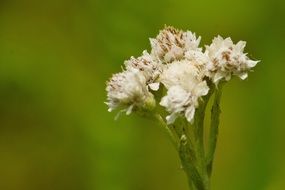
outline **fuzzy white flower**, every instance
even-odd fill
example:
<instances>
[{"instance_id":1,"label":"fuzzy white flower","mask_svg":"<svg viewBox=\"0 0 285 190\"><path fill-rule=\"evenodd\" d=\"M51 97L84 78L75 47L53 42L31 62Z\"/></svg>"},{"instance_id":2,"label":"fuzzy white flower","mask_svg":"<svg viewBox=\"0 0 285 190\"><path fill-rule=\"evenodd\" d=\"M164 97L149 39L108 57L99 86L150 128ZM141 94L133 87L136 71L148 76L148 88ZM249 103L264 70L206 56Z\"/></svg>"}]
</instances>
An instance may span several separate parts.
<instances>
[{"instance_id":1,"label":"fuzzy white flower","mask_svg":"<svg viewBox=\"0 0 285 190\"><path fill-rule=\"evenodd\" d=\"M180 61L175 61L170 64L165 65L162 73L160 77L160 82L161 82L168 88L175 85L179 85L186 89L187 90L191 91L195 85L201 81L202 81L204 74L203 70L196 62L192 62L188 60L185 59Z\"/></svg>"},{"instance_id":2,"label":"fuzzy white flower","mask_svg":"<svg viewBox=\"0 0 285 190\"><path fill-rule=\"evenodd\" d=\"M256 65L260 61L253 61L248 58L246 53L243 53L244 49L246 45L246 42L240 41L236 44L229 38L223 39L220 35L219 37L214 38L211 45L206 47L206 53L210 60L209 64L207 66L208 71L208 75L216 85L223 77L226 81L230 80L231 76L234 75L240 76L239 77L244 80L248 76L247 72Z\"/></svg>"},{"instance_id":3,"label":"fuzzy white flower","mask_svg":"<svg viewBox=\"0 0 285 190\"><path fill-rule=\"evenodd\" d=\"M208 56L203 52L202 51L201 49L196 49L198 50L189 50L186 52L185 53L185 58L193 63L195 63L195 65L199 65L201 67L206 67L206 66L209 62L210 60Z\"/></svg>"},{"instance_id":4,"label":"fuzzy white flower","mask_svg":"<svg viewBox=\"0 0 285 190\"><path fill-rule=\"evenodd\" d=\"M155 60L147 51L143 51L143 52L142 56L138 57L139 58L132 57L124 63L126 67L127 70L133 69L137 69L138 70L145 76L146 80L146 82L151 89L154 90L158 90L159 85L160 84L156 82L157 77L158 78L162 71L162 65L160 61L159 60Z\"/></svg>"},{"instance_id":5,"label":"fuzzy white flower","mask_svg":"<svg viewBox=\"0 0 285 190\"><path fill-rule=\"evenodd\" d=\"M161 76L161 81L165 86L168 90L167 95L162 98L160 105L166 107L167 111L171 113L170 115L166 117L167 123L170 124L174 122L176 118L180 115L184 115L186 117L187 121L192 123L194 118L195 109L199 107L199 98L208 94L209 88L207 85L206 81L203 81L203 75L201 75L200 69L196 65L191 62L187 60L182 61L177 61L167 65L164 71Z\"/></svg>"},{"instance_id":6,"label":"fuzzy white flower","mask_svg":"<svg viewBox=\"0 0 285 190\"><path fill-rule=\"evenodd\" d=\"M114 74L110 80L107 83L106 91L107 91L107 101L106 103L109 107L108 111L112 111L117 108L123 108L123 111L125 111L128 116L132 111L134 107L141 107L150 102L154 102L153 96L148 90L146 83L146 79L144 75L140 71L136 69L130 69L117 74Z\"/></svg>"},{"instance_id":7,"label":"fuzzy white flower","mask_svg":"<svg viewBox=\"0 0 285 190\"><path fill-rule=\"evenodd\" d=\"M186 51L199 49L198 47L201 39L200 37L196 38L196 34L189 31L185 32L181 30L176 29L172 27L167 27L160 31L156 38L151 38L150 41L152 49L152 50L151 54L155 57L157 57L163 61L167 63L172 61L174 60L178 60L182 59Z\"/></svg>"}]
</instances>

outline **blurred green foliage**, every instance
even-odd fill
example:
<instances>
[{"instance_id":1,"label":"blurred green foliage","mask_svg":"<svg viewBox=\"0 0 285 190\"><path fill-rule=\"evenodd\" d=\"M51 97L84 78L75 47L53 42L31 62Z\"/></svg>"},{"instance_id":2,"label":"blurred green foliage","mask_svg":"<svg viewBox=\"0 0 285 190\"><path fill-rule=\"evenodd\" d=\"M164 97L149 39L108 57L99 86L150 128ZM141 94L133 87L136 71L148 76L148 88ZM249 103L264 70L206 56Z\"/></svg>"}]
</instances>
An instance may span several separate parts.
<instances>
[{"instance_id":1,"label":"blurred green foliage","mask_svg":"<svg viewBox=\"0 0 285 190\"><path fill-rule=\"evenodd\" d=\"M148 37L154 37L165 24L186 30L191 30L202 36L202 44L208 44L215 35L230 36L236 41L243 40L248 42L247 50L251 57L262 61L243 83L235 78L225 87L222 102L222 113L220 133L212 183L213 190L281 190L285 188L285 158L284 147L285 121L284 117L285 99L285 82L284 78L285 60L285 3L281 0L240 0L236 1L216 0L175 0L146 0L142 1L126 0L51 0L47 1L29 0L0 0L0 190L85 190L158 190L187 189L186 177L180 168L179 160L170 142L158 126L151 122L134 116L122 116L116 123L114 119L115 113L108 113L104 102L106 97L105 82L114 72L120 71L123 61L132 55L137 56L145 49L149 49Z\"/></svg>"}]
</instances>

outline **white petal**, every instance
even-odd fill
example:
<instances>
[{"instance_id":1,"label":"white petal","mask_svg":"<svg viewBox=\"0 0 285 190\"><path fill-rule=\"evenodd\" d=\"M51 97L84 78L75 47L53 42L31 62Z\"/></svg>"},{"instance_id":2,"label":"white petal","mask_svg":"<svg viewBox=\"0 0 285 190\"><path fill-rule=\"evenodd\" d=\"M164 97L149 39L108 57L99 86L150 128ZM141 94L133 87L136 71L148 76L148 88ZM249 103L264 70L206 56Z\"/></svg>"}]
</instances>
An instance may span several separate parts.
<instances>
[{"instance_id":1,"label":"white petal","mask_svg":"<svg viewBox=\"0 0 285 190\"><path fill-rule=\"evenodd\" d=\"M244 73L239 74L239 77L243 80L245 80L248 76L248 74L246 72Z\"/></svg>"},{"instance_id":2,"label":"white petal","mask_svg":"<svg viewBox=\"0 0 285 190\"><path fill-rule=\"evenodd\" d=\"M247 63L248 67L250 67L251 68L256 66L256 65L259 61L248 60Z\"/></svg>"},{"instance_id":3,"label":"white petal","mask_svg":"<svg viewBox=\"0 0 285 190\"><path fill-rule=\"evenodd\" d=\"M189 106L185 112L185 116L188 122L193 123L194 116L195 112L195 107L194 106L190 106L190 108Z\"/></svg>"},{"instance_id":4,"label":"white petal","mask_svg":"<svg viewBox=\"0 0 285 190\"><path fill-rule=\"evenodd\" d=\"M150 89L156 91L160 88L159 87L160 83L152 83L150 84L149 85Z\"/></svg>"},{"instance_id":5,"label":"white petal","mask_svg":"<svg viewBox=\"0 0 285 190\"><path fill-rule=\"evenodd\" d=\"M246 42L244 41L239 41L236 45L237 50L243 52L246 45Z\"/></svg>"},{"instance_id":6,"label":"white petal","mask_svg":"<svg viewBox=\"0 0 285 190\"><path fill-rule=\"evenodd\" d=\"M167 107L168 103L168 98L169 97L165 96L161 99L160 104L162 106Z\"/></svg>"},{"instance_id":7,"label":"white petal","mask_svg":"<svg viewBox=\"0 0 285 190\"><path fill-rule=\"evenodd\" d=\"M128 107L126 111L126 115L130 115L132 111L133 107L133 105L132 105Z\"/></svg>"},{"instance_id":8,"label":"white petal","mask_svg":"<svg viewBox=\"0 0 285 190\"><path fill-rule=\"evenodd\" d=\"M152 38L149 38L150 43L152 48L155 48L156 44L156 39Z\"/></svg>"},{"instance_id":9,"label":"white petal","mask_svg":"<svg viewBox=\"0 0 285 190\"><path fill-rule=\"evenodd\" d=\"M167 124L171 124L174 123L175 119L176 121L177 115L176 113L172 113L171 115L166 116L166 118Z\"/></svg>"},{"instance_id":10,"label":"white petal","mask_svg":"<svg viewBox=\"0 0 285 190\"><path fill-rule=\"evenodd\" d=\"M200 82L196 87L194 92L195 94L195 96L204 96L208 94L209 88L207 85L206 81L202 81L204 82Z\"/></svg>"},{"instance_id":11,"label":"white petal","mask_svg":"<svg viewBox=\"0 0 285 190\"><path fill-rule=\"evenodd\" d=\"M225 74L221 72L217 72L214 76L213 82L216 83L221 79L226 76L225 75Z\"/></svg>"}]
</instances>

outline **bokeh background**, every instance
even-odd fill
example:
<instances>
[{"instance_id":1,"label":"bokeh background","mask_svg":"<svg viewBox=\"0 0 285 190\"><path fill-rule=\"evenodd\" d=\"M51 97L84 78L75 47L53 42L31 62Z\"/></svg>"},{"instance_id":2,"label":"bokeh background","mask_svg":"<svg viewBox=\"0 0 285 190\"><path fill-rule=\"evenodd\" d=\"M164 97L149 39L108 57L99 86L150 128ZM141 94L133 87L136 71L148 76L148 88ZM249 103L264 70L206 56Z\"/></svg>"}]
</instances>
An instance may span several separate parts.
<instances>
[{"instance_id":1,"label":"bokeh background","mask_svg":"<svg viewBox=\"0 0 285 190\"><path fill-rule=\"evenodd\" d=\"M0 190L9 190L158 190L187 189L186 177L180 168L179 160L173 147L163 132L156 124L133 115L128 117L122 116L118 121L114 121L115 113L108 113L106 105L105 81L114 73L120 71L123 61L132 55L137 56L145 49L150 49L148 38L154 37L165 24L186 30L191 30L202 36L202 44L209 44L214 36L219 34L225 37L231 36L234 41L243 40L248 41L247 50L250 57L262 61L244 82L234 78L225 88L222 101L221 126L212 182L213 190L285 190L285 117L285 77L285 3L281 0L240 0L236 1L218 0L140 0L51 0L47 1L29 0L0 0Z\"/></svg>"}]
</instances>

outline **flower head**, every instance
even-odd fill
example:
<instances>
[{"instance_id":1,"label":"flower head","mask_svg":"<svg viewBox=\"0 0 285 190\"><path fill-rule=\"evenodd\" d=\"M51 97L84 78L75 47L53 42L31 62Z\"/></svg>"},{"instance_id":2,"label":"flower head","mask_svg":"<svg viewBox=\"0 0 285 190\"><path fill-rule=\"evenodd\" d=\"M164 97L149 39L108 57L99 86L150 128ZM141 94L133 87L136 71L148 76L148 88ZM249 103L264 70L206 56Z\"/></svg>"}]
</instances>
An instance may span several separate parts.
<instances>
[{"instance_id":1,"label":"flower head","mask_svg":"<svg viewBox=\"0 0 285 190\"><path fill-rule=\"evenodd\" d=\"M144 75L140 71L136 69L130 69L117 74L114 74L110 80L107 83L106 92L107 90L107 103L106 103L109 107L108 111L112 111L117 108L122 108L126 111L127 115L131 113L134 107L142 107L150 101L154 101L153 96L149 91L146 83L146 79Z\"/></svg>"},{"instance_id":2,"label":"flower head","mask_svg":"<svg viewBox=\"0 0 285 190\"><path fill-rule=\"evenodd\" d=\"M167 111L171 113L166 119L167 119L168 124L172 124L179 115L184 115L189 122L193 122L195 110L199 105L199 98L208 94L209 88L207 85L206 81L203 81L203 74L199 68L200 67L194 63L196 62L191 62L187 60L182 61L177 61L170 64L166 65L166 68L162 74L161 81L165 86L168 90L166 96L163 97L159 105L166 107Z\"/></svg>"},{"instance_id":3,"label":"flower head","mask_svg":"<svg viewBox=\"0 0 285 190\"><path fill-rule=\"evenodd\" d=\"M200 97L205 95L207 94L209 89L205 81L203 82L198 84L193 90L194 91L188 91L178 85L170 87L167 92L167 95L163 97L160 103L160 105L161 105L167 108L165 109L172 114L169 114L166 118L168 124L172 124L179 115L184 115L186 118L188 122L192 123L194 119L195 109L199 106L198 101Z\"/></svg>"},{"instance_id":4,"label":"flower head","mask_svg":"<svg viewBox=\"0 0 285 190\"><path fill-rule=\"evenodd\" d=\"M126 67L127 70L136 69L140 71L144 76L146 80L146 82L152 90L157 90L158 88L158 83L156 83L156 80L159 76L162 71L162 65L159 60L155 60L147 51L143 51L143 52L142 56L138 57L139 58L132 57L124 63Z\"/></svg>"},{"instance_id":5,"label":"flower head","mask_svg":"<svg viewBox=\"0 0 285 190\"><path fill-rule=\"evenodd\" d=\"M201 37L196 38L196 34L189 31L185 32L181 30L176 29L172 27L167 27L160 31L160 32L157 37L153 39L153 38L150 39L152 50L152 55L158 58L167 63L172 61L174 60L178 60L182 59L184 55L187 50L197 50L199 45Z\"/></svg>"},{"instance_id":6,"label":"flower head","mask_svg":"<svg viewBox=\"0 0 285 190\"><path fill-rule=\"evenodd\" d=\"M160 77L160 81L165 85L167 89L175 85L179 85L186 89L186 90L191 91L199 81L202 81L204 75L203 69L201 69L200 65L195 62L193 62L186 60L182 60L180 61L175 61L170 64L165 65L164 69Z\"/></svg>"},{"instance_id":7,"label":"flower head","mask_svg":"<svg viewBox=\"0 0 285 190\"><path fill-rule=\"evenodd\" d=\"M210 46L206 46L206 53L210 60L208 63L207 68L209 77L213 80L213 82L217 84L223 77L226 81L230 80L232 75L236 75L243 79L247 78L247 72L256 65L260 61L253 61L248 58L246 53L243 53L244 49L246 45L246 42L240 41L235 45L230 38L223 39L220 35L219 37L214 38Z\"/></svg>"}]
</instances>

